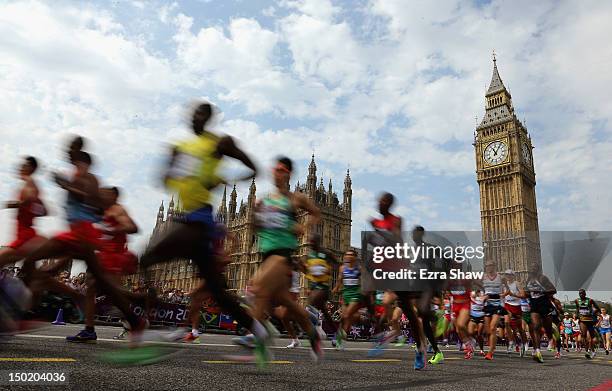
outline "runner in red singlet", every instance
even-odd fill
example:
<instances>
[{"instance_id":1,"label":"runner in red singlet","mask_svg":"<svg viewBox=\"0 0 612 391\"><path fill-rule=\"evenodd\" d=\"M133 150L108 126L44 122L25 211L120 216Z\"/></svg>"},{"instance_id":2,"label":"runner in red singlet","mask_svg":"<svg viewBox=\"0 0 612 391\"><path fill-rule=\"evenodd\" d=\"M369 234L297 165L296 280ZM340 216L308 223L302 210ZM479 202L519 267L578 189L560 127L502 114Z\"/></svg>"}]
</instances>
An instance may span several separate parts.
<instances>
[{"instance_id":1,"label":"runner in red singlet","mask_svg":"<svg viewBox=\"0 0 612 391\"><path fill-rule=\"evenodd\" d=\"M127 249L127 235L137 233L139 229L126 211L118 202L119 191L116 187L100 188L100 196L104 207L106 207L101 224L95 224L101 233L99 250L96 254L101 267L117 285L121 283L120 279L122 275L135 273L137 266L137 257ZM68 342L95 342L97 338L94 327L96 288L94 277L89 274L85 306L85 328L75 335L66 337ZM140 295L132 299L141 299Z\"/></svg>"},{"instance_id":2,"label":"runner in red singlet","mask_svg":"<svg viewBox=\"0 0 612 391\"><path fill-rule=\"evenodd\" d=\"M40 193L37 185L32 176L38 168L38 161L33 157L30 156L25 158L18 172L19 178L25 183L19 192L18 201L10 201L5 204L6 208L12 208L17 209L17 214L16 219L17 223L15 240L0 250L0 267L18 261L44 241L43 237L39 236L33 227L34 219L38 217L45 216L47 213L44 205L40 199Z\"/></svg>"}]
</instances>

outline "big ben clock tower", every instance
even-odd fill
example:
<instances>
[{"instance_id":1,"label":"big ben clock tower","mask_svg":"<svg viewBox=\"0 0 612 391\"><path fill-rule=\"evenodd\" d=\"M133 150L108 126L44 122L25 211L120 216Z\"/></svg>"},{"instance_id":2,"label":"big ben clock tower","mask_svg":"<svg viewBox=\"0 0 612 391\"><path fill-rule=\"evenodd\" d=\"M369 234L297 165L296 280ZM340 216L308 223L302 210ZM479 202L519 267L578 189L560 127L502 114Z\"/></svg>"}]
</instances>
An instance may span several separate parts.
<instances>
[{"instance_id":1,"label":"big ben clock tower","mask_svg":"<svg viewBox=\"0 0 612 391\"><path fill-rule=\"evenodd\" d=\"M497 68L495 54L493 54L493 73L490 85L485 95L486 101L486 111L483 119L476 129L474 142L477 172L477 181L479 185L482 233L486 259L495 261L499 270L513 269L521 281L525 281L530 264L541 269L541 260L535 188L536 183L532 151L531 139L524 124L519 121L515 114L510 93L503 84Z\"/></svg>"}]
</instances>

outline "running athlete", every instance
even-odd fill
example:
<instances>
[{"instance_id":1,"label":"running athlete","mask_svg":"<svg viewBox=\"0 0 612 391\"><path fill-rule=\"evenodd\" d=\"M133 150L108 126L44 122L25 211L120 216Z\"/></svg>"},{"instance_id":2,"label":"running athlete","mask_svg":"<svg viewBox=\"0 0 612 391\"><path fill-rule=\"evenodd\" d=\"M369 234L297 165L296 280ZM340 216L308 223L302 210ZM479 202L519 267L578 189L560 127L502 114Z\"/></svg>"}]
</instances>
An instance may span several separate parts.
<instances>
[{"instance_id":1,"label":"running athlete","mask_svg":"<svg viewBox=\"0 0 612 391\"><path fill-rule=\"evenodd\" d=\"M573 321L570 316L569 312L565 312L562 324L563 324L563 338L566 352L569 352L570 346L572 342L573 338Z\"/></svg>"},{"instance_id":2,"label":"running athlete","mask_svg":"<svg viewBox=\"0 0 612 391\"><path fill-rule=\"evenodd\" d=\"M484 321L485 315L484 311L485 303L485 297L480 289L476 289L476 291L471 293L470 312L470 320L468 326L468 334L473 337L475 336L480 348L480 355L484 357ZM464 357L469 360L472 357L467 355Z\"/></svg>"},{"instance_id":3,"label":"running athlete","mask_svg":"<svg viewBox=\"0 0 612 391\"><path fill-rule=\"evenodd\" d=\"M308 301L309 306L319 311L323 316L326 323L332 326L333 322L331 315L328 310L326 304L330 296L330 286L333 272L337 267L337 258L328 250L320 246L321 237L317 234L312 234L309 246L310 248L306 259L303 264L303 268L306 278L309 282L308 287L309 288Z\"/></svg>"},{"instance_id":4,"label":"running athlete","mask_svg":"<svg viewBox=\"0 0 612 391\"><path fill-rule=\"evenodd\" d=\"M219 232L212 216L211 195L212 190L225 181L217 173L224 156L234 158L251 170L238 181L254 178L257 171L252 161L235 143L231 137L218 135L205 128L213 116L213 106L209 103L201 103L195 108L191 120L192 129L194 133L193 137L178 144L173 148L163 180L166 186L177 193L185 212L181 219L157 242L148 248L141 258L140 264L145 270L154 264L168 262L178 258L191 259L197 267L201 278L205 278L207 290L222 309L231 315L241 325L252 330L256 326L252 318L240 304L237 297L227 291L225 280L218 272L213 242L218 238Z\"/></svg>"},{"instance_id":5,"label":"running athlete","mask_svg":"<svg viewBox=\"0 0 612 391\"><path fill-rule=\"evenodd\" d=\"M599 322L600 334L603 339L604 344L605 354L608 355L611 348L611 331L610 314L607 313L607 309L604 307L601 308L601 313L599 316Z\"/></svg>"},{"instance_id":6,"label":"running athlete","mask_svg":"<svg viewBox=\"0 0 612 391\"><path fill-rule=\"evenodd\" d=\"M528 330L528 336L531 341L535 340L534 339L533 334L533 329L531 319L531 308L530 301L528 295L523 289L521 295L520 304L522 316L522 324L523 330ZM524 347L525 349L521 352L523 356L528 349L528 340L524 340Z\"/></svg>"},{"instance_id":7,"label":"running athlete","mask_svg":"<svg viewBox=\"0 0 612 391\"><path fill-rule=\"evenodd\" d=\"M501 297L504 292L505 279L496 271L496 263L492 261L487 261L485 265L485 274L482 281L483 291L486 298L486 303L484 308L485 318L485 323L484 327L489 335L489 352L485 355L485 359L489 360L493 360L493 355L496 347L497 339L497 328L500 317L505 315L506 311L503 306Z\"/></svg>"},{"instance_id":8,"label":"running athlete","mask_svg":"<svg viewBox=\"0 0 612 391\"><path fill-rule=\"evenodd\" d=\"M349 250L344 253L343 264L339 270L339 276L337 284L334 288L332 292L337 293L341 292L343 301L342 318L341 323L336 334L336 348L343 349L347 334L353 322L354 317L359 309L366 307L365 299L361 292L361 270L360 266L357 262L357 255L353 250Z\"/></svg>"},{"instance_id":9,"label":"running athlete","mask_svg":"<svg viewBox=\"0 0 612 391\"><path fill-rule=\"evenodd\" d=\"M378 316L378 323L376 328L383 331L378 339L375 349L381 349L390 341L400 335L399 324L399 320L402 314L401 308L395 306L397 299L397 295L393 292L389 290L385 290L382 294L379 305L384 308L384 312ZM401 217L394 215L390 211L394 201L394 197L389 193L384 193L379 199L379 203L378 208L381 218L374 218L369 222L375 231L390 240L396 240L402 237L402 221ZM387 322L392 327L392 331L389 333L384 332Z\"/></svg>"},{"instance_id":10,"label":"running athlete","mask_svg":"<svg viewBox=\"0 0 612 391\"><path fill-rule=\"evenodd\" d=\"M574 351L576 352L580 352L582 348L582 342L580 329L580 325L577 313L573 313L572 316L573 327L574 347Z\"/></svg>"},{"instance_id":11,"label":"running athlete","mask_svg":"<svg viewBox=\"0 0 612 391\"><path fill-rule=\"evenodd\" d=\"M273 171L275 189L271 194L258 202L255 208L255 224L258 229L259 243L263 261L253 280L253 292L255 296L253 311L253 317L260 322L258 326L264 321L272 303L286 307L290 315L308 335L314 360L322 359L321 339L319 334L310 322L308 312L292 299L289 290L291 283L292 273L297 268L291 257L298 247L298 235L312 231L320 219L320 210L302 193L293 193L289 191L289 183L293 167L292 161L286 157L279 157ZM256 346L255 353L259 363L268 362L269 354L267 344L271 337L268 331L262 326L252 330L256 337ZM296 212L301 209L308 213L305 228L297 222Z\"/></svg>"},{"instance_id":12,"label":"running athlete","mask_svg":"<svg viewBox=\"0 0 612 391\"><path fill-rule=\"evenodd\" d=\"M67 179L58 174L54 175L56 183L68 193L66 207L67 219L70 225L70 230L60 234L45 242L25 258L22 270L26 285L31 285L36 274L35 264L37 260L73 257L85 261L89 272L93 275L96 280L98 288L109 296L115 305L125 316L136 336L140 335L145 323L131 312L123 291L101 267L95 253L100 243L100 233L94 225L101 220L103 206L100 197L97 177L89 171L92 164L91 156L86 152L82 150L84 140L80 137L76 137L71 143L68 150L68 158L75 168L75 173L71 179ZM48 270L46 274L51 274L55 270Z\"/></svg>"},{"instance_id":13,"label":"running athlete","mask_svg":"<svg viewBox=\"0 0 612 391\"><path fill-rule=\"evenodd\" d=\"M395 292L398 296L401 309L408 318L417 344L417 350L415 360L414 368L418 370L424 368L425 354L425 337L429 342L435 355L427 362L431 364L438 364L443 362L444 357L437 344L432 325L435 319L435 315L431 308L431 304L436 288L430 281L420 279L418 288L413 287L411 291L401 291ZM415 226L412 232L412 239L415 246L421 248L421 255L412 263L412 267L416 270L428 270L431 268L433 261L428 254L433 246L424 241L425 229L421 226Z\"/></svg>"},{"instance_id":14,"label":"running athlete","mask_svg":"<svg viewBox=\"0 0 612 391\"><path fill-rule=\"evenodd\" d=\"M118 187L108 187L100 190L100 195L105 209L102 223L98 228L102 234L97 258L102 269L109 274L116 284L120 284L122 275L136 273L137 263L137 257L127 249L127 235L138 233L138 227L122 206L118 203L119 191ZM85 306L85 328L75 335L66 337L67 342L96 343L97 337L94 326L96 287L94 279L89 275L87 287Z\"/></svg>"},{"instance_id":15,"label":"running athlete","mask_svg":"<svg viewBox=\"0 0 612 391\"><path fill-rule=\"evenodd\" d=\"M587 297L585 289L579 289L579 298L575 300L576 307L579 315L579 322L581 333L585 348L585 357L588 359L594 358L596 349L595 342L596 337L595 324L595 316L598 316L600 309L596 302L590 298Z\"/></svg>"},{"instance_id":16,"label":"running athlete","mask_svg":"<svg viewBox=\"0 0 612 391\"><path fill-rule=\"evenodd\" d=\"M464 358L471 359L473 355L474 349L468 330L468 324L470 320L471 294L471 280L464 280L454 279L450 281L448 289L451 296L451 308L456 330L461 344L463 344L465 352ZM453 269L461 270L462 263L454 263Z\"/></svg>"},{"instance_id":17,"label":"running athlete","mask_svg":"<svg viewBox=\"0 0 612 391\"><path fill-rule=\"evenodd\" d=\"M6 208L17 209L17 218L16 239L5 247L0 249L0 268L6 265L20 260L28 253L44 242L44 238L38 236L33 226L34 219L46 215L47 213L44 205L40 199L40 195L38 187L33 177L38 167L38 162L34 157L30 156L24 159L18 173L20 178L24 183L20 190L16 201L10 201L5 204Z\"/></svg>"},{"instance_id":18,"label":"running athlete","mask_svg":"<svg viewBox=\"0 0 612 391\"><path fill-rule=\"evenodd\" d=\"M555 312L551 299L552 295L556 294L556 289L547 277L544 276L537 265L530 265L528 277L525 290L529 296L530 302L531 317L533 334L533 359L540 363L544 363L540 349L542 337L542 328L543 328L549 340L553 340L552 321L551 314Z\"/></svg>"},{"instance_id":19,"label":"running athlete","mask_svg":"<svg viewBox=\"0 0 612 391\"><path fill-rule=\"evenodd\" d=\"M506 328L506 335L508 339L508 353L512 352L515 342L515 334L517 331L521 339L519 350L521 358L523 357L525 352L527 337L522 324L521 295L522 288L519 283L515 278L515 274L513 270L508 269L505 273L506 279L506 288L505 303L504 307L507 313L504 317L504 321Z\"/></svg>"}]
</instances>

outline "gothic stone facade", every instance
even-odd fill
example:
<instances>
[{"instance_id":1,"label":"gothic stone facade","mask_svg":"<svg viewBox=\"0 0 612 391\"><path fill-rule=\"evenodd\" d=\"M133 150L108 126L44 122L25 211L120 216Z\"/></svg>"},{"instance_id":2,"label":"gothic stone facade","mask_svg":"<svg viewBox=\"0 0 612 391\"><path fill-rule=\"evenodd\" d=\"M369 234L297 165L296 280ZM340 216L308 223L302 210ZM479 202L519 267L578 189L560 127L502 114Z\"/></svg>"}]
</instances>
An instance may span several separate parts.
<instances>
[{"instance_id":1,"label":"gothic stone facade","mask_svg":"<svg viewBox=\"0 0 612 391\"><path fill-rule=\"evenodd\" d=\"M225 249L232 261L227 270L227 277L229 288L234 291L241 292L245 290L250 279L254 274L262 261L262 254L259 252L252 211L256 202L256 185L254 180L250 186L247 201L241 201L238 207L236 187L231 192L228 204L225 191L216 218L227 226L228 236L234 238L226 242ZM313 154L308 171L308 175L304 184L296 183L292 191L305 193L321 210L321 221L314 229L322 237L322 246L330 250L340 259L344 251L350 249L351 227L352 183L348 169L344 181L342 203L332 188L332 183L330 179L326 190L321 177L317 187L317 168ZM307 239L312 232L306 232L299 237L300 246L295 256L301 256L307 253ZM307 214L303 211L298 211L297 218L299 223L304 223ZM301 286L301 296L305 295L304 277L302 275ZM334 284L337 278L334 274L333 278Z\"/></svg>"}]
</instances>

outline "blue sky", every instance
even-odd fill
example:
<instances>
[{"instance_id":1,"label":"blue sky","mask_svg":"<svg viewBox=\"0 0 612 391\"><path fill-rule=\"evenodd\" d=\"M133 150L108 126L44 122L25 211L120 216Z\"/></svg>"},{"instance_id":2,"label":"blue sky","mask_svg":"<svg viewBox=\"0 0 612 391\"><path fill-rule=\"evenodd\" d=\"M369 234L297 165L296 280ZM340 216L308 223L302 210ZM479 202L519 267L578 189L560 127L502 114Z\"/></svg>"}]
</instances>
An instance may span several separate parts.
<instances>
[{"instance_id":1,"label":"blue sky","mask_svg":"<svg viewBox=\"0 0 612 391\"><path fill-rule=\"evenodd\" d=\"M610 181L612 162L611 122L612 48L609 44L612 5L605 2L395 1L362 0L354 2L318 0L281 1L91 2L4 2L0 7L0 125L3 140L0 146L0 198L11 199L18 184L13 178L13 167L24 154L39 156L45 164L41 181L57 215L41 221L42 230L49 234L62 228L61 193L50 185L48 170L62 167L60 144L71 132L89 136L93 151L100 162L95 168L105 181L123 187L126 194L124 201L143 229L133 246L141 248L154 223L157 206L166 196L155 180L160 161L169 143L186 135L185 109L194 98L208 98L224 112L218 128L236 137L264 171L257 190L267 191L267 168L275 154L288 154L298 162L297 178L303 179L313 150L326 185L330 176L339 192L348 166L353 179L353 240L356 245L363 223L374 213L374 197L384 189L398 196L398 210L408 224L420 224L431 229L479 230L479 207L472 142L476 119L484 114L484 93L492 74L491 50L496 50L501 77L512 94L515 108L533 138L540 226L544 230L611 230L612 216L606 212L612 201ZM10 224L2 224L0 239L6 243L12 236ZM11 212L0 211L2 222L11 219ZM243 195L249 184L239 186Z\"/></svg>"}]
</instances>

